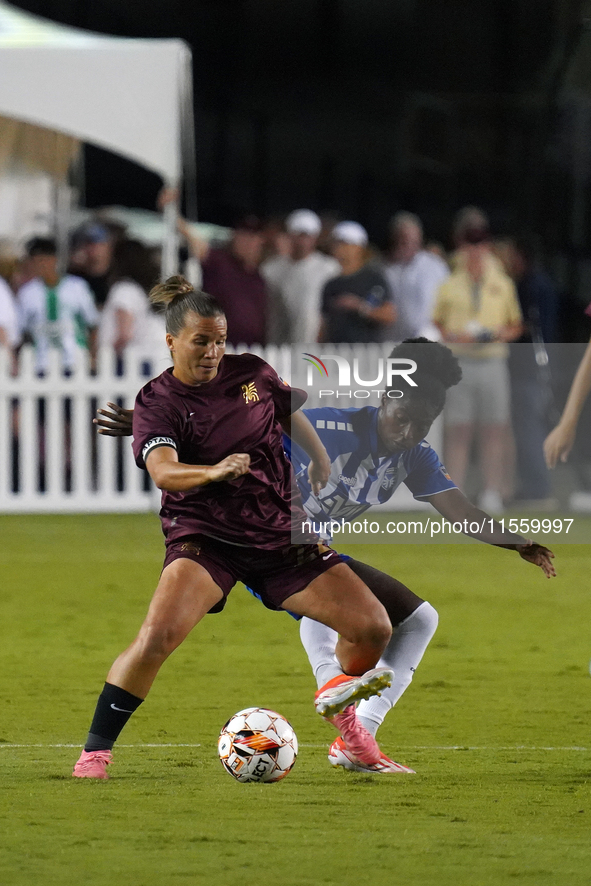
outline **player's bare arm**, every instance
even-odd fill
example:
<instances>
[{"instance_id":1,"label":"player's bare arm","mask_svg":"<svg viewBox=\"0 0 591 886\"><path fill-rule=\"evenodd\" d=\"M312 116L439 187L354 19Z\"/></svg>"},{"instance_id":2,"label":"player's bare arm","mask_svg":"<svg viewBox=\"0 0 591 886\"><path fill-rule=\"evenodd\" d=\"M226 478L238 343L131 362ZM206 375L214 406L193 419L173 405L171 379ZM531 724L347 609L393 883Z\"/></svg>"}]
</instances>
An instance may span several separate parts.
<instances>
[{"instance_id":1,"label":"player's bare arm","mask_svg":"<svg viewBox=\"0 0 591 886\"><path fill-rule=\"evenodd\" d=\"M210 249L209 243L198 236L192 228L189 222L184 217L180 216L177 219L177 229L181 236L185 238L189 250L194 257L200 262L205 261L209 253ZM158 194L156 204L157 208L160 212L164 212L168 204L173 203L178 203L179 199L179 188L163 187Z\"/></svg>"},{"instance_id":2,"label":"player's bare arm","mask_svg":"<svg viewBox=\"0 0 591 886\"><path fill-rule=\"evenodd\" d=\"M97 426L97 432L102 435L117 437L132 435L132 431L133 409L126 409L108 401L106 409L102 408L97 409L97 417L93 419L93 423Z\"/></svg>"},{"instance_id":3,"label":"player's bare arm","mask_svg":"<svg viewBox=\"0 0 591 886\"><path fill-rule=\"evenodd\" d=\"M459 522L467 528L464 534L489 544L517 551L521 558L539 567L549 579L557 574L553 564L554 554L546 547L526 539L520 535L506 530L488 514L469 501L460 490L455 488L430 496L427 499L442 516L451 523ZM479 532L470 532L470 524L478 524Z\"/></svg>"},{"instance_id":4,"label":"player's bare arm","mask_svg":"<svg viewBox=\"0 0 591 886\"><path fill-rule=\"evenodd\" d=\"M544 441L544 455L548 468L554 469L558 461L566 463L575 440L577 426L582 409L587 397L591 391L591 342L590 340L572 383L563 413L558 424L550 433Z\"/></svg>"},{"instance_id":5,"label":"player's bare arm","mask_svg":"<svg viewBox=\"0 0 591 886\"><path fill-rule=\"evenodd\" d=\"M331 466L330 459L322 442L309 420L300 410L280 420L284 432L308 454L311 460L308 469L308 474L313 494L318 495L321 489L325 487L329 479Z\"/></svg>"},{"instance_id":6,"label":"player's bare arm","mask_svg":"<svg viewBox=\"0 0 591 886\"><path fill-rule=\"evenodd\" d=\"M310 422L302 412L299 411L281 420L283 430L310 455L309 477L315 495L326 485L330 472L330 460L323 445ZM97 428L99 434L116 437L132 435L133 409L126 409L108 401L106 409L97 409L97 417L93 421ZM226 476L217 479L233 479ZM215 482L210 479L206 482Z\"/></svg>"},{"instance_id":7,"label":"player's bare arm","mask_svg":"<svg viewBox=\"0 0 591 886\"><path fill-rule=\"evenodd\" d=\"M236 479L249 471L250 457L247 453L239 453L231 454L215 465L191 465L180 463L175 449L167 446L161 446L151 451L148 455L146 461L146 467L151 477L158 488L171 492L184 492L214 482L220 482Z\"/></svg>"}]
</instances>

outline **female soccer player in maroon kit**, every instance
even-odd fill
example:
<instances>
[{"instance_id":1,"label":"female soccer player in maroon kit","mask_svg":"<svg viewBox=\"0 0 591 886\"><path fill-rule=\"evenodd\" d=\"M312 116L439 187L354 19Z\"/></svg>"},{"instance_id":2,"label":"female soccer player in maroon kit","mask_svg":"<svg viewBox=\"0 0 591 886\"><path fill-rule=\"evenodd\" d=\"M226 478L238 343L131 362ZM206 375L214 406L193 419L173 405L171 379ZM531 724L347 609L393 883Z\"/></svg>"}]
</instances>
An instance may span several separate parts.
<instances>
[{"instance_id":1,"label":"female soccer player in maroon kit","mask_svg":"<svg viewBox=\"0 0 591 886\"><path fill-rule=\"evenodd\" d=\"M167 342L174 366L144 386L137 398L133 417L134 451L138 466L145 466L158 487L163 490L161 517L166 543L164 567L146 618L135 641L114 661L99 699L85 747L73 773L75 777L106 778L113 745L130 716L145 698L162 664L206 613L220 611L232 586L240 579L257 592L268 608L289 610L329 625L340 635L336 652L344 672L316 692L315 709L337 727L356 756L370 764L381 758L378 744L356 718L354 701L377 693L391 682L391 670L373 669L392 634L386 609L335 552L319 545L313 536L305 544L291 544L292 525L300 526L307 520L293 487L291 467L283 452L282 435L286 431L311 455L310 480L317 491L325 484L331 467L326 452L307 418L297 411L307 398L304 392L288 387L262 359L250 354L224 357L227 323L219 304L178 276L152 290L151 301L166 305Z\"/></svg>"}]
</instances>

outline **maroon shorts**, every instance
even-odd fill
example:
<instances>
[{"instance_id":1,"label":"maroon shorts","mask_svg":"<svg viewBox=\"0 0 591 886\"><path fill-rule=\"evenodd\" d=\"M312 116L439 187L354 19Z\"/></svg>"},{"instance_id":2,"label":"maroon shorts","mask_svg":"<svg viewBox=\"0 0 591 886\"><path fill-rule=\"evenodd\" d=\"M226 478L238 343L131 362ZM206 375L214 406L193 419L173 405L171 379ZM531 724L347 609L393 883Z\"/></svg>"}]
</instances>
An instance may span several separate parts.
<instances>
[{"instance_id":1,"label":"maroon shorts","mask_svg":"<svg viewBox=\"0 0 591 886\"><path fill-rule=\"evenodd\" d=\"M313 544L292 545L284 549L271 551L252 548L245 548L225 543L204 535L189 535L167 543L163 569L177 559L186 558L200 564L207 571L223 593L223 598L210 612L218 612L223 609L229 592L237 581L242 581L269 609L278 610L284 608L280 605L289 597L302 590L318 576L340 562L344 562L338 553L323 545Z\"/></svg>"}]
</instances>

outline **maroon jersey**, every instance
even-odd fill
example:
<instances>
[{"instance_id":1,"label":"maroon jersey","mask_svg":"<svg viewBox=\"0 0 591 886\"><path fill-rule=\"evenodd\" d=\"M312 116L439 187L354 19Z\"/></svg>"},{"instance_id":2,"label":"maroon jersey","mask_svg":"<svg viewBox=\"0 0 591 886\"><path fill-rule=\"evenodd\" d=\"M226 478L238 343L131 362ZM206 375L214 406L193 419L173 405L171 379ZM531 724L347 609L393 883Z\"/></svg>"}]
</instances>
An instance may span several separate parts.
<instances>
[{"instance_id":1,"label":"maroon jersey","mask_svg":"<svg viewBox=\"0 0 591 886\"><path fill-rule=\"evenodd\" d=\"M230 543L272 550L290 545L292 525L299 527L306 519L292 476L291 466L283 451L281 419L299 408L307 398L306 392L287 386L269 365L255 355L224 355L214 379L198 386L187 385L174 377L170 368L143 387L136 399L133 418L133 449L137 465L144 468L146 455L157 446L170 446L177 450L180 463L213 466L232 453L244 452L250 455L250 472L234 480L215 482L184 492L163 491L161 515L163 531L168 541L187 535L204 534Z\"/></svg>"}]
</instances>

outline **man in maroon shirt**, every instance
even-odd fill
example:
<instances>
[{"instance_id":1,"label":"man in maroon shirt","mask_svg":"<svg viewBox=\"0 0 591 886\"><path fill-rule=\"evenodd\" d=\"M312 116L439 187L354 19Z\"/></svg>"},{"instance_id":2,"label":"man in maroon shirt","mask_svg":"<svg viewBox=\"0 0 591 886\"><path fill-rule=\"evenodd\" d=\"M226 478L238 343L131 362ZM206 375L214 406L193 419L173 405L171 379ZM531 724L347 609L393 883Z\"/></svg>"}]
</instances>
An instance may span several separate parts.
<instances>
[{"instance_id":1,"label":"man in maroon shirt","mask_svg":"<svg viewBox=\"0 0 591 886\"><path fill-rule=\"evenodd\" d=\"M228 340L233 346L244 345L266 344L267 291L265 282L259 271L264 239L261 221L255 216L250 215L238 221L234 228L229 245L219 248L206 249L201 256L203 290L214 297L224 310L228 326Z\"/></svg>"},{"instance_id":2,"label":"man in maroon shirt","mask_svg":"<svg viewBox=\"0 0 591 886\"><path fill-rule=\"evenodd\" d=\"M241 217L233 224L231 240L222 247L212 247L205 239L196 235L189 222L181 216L178 220L178 230L185 240L189 251L202 266L202 290L213 296L221 306L226 316L228 327L228 341L232 346L267 344L267 293L266 284L259 271L265 239L263 224L257 216L250 214ZM157 204L161 211L171 201L178 200L178 190L164 187L159 194Z\"/></svg>"}]
</instances>

